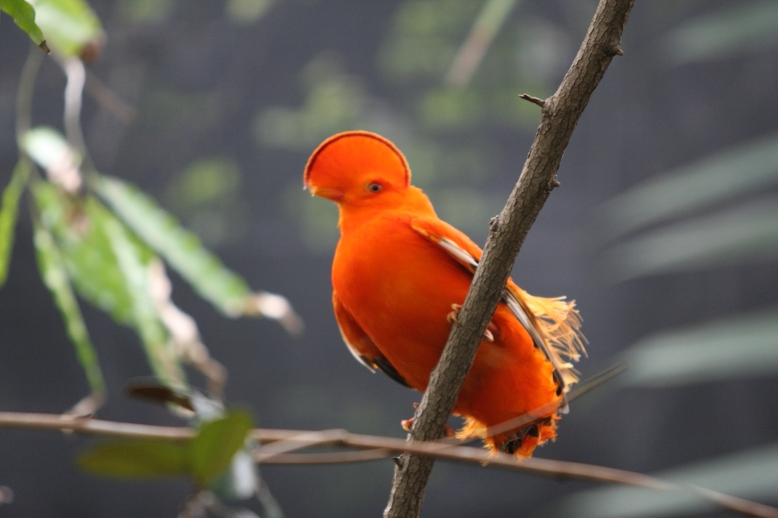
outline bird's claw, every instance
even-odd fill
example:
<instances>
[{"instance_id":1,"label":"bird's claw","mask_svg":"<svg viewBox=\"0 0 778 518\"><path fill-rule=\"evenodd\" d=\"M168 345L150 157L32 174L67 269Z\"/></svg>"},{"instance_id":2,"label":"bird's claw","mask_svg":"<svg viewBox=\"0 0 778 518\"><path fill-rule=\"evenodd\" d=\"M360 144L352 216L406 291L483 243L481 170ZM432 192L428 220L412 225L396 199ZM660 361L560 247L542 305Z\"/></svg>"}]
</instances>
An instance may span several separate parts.
<instances>
[{"instance_id":1,"label":"bird's claw","mask_svg":"<svg viewBox=\"0 0 778 518\"><path fill-rule=\"evenodd\" d=\"M458 316L463 306L459 304L452 304L451 307L452 311L447 314L446 319L449 324L455 325L453 324L459 325L460 323L458 319ZM490 321L488 326L484 333L484 338L489 342L494 342L494 335L498 328Z\"/></svg>"},{"instance_id":2,"label":"bird's claw","mask_svg":"<svg viewBox=\"0 0 778 518\"><path fill-rule=\"evenodd\" d=\"M446 439L455 438L455 431L450 425L446 424L444 427L443 434L442 438ZM414 422L414 418L409 418L411 419L406 419L401 421L401 426L406 432L410 433Z\"/></svg>"},{"instance_id":3,"label":"bird's claw","mask_svg":"<svg viewBox=\"0 0 778 518\"><path fill-rule=\"evenodd\" d=\"M462 305L458 304L452 304L451 307L452 311L447 314L446 319L450 324L454 324L459 325L460 323L458 319L458 315L462 308Z\"/></svg>"}]
</instances>

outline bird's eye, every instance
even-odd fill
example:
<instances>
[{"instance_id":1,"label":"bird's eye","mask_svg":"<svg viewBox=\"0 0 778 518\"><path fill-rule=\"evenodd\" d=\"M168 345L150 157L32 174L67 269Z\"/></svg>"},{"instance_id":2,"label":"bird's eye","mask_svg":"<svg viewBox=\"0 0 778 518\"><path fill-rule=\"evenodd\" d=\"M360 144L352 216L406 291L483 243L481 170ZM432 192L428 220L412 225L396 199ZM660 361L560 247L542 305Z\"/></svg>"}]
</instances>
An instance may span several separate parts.
<instances>
[{"instance_id":1,"label":"bird's eye","mask_svg":"<svg viewBox=\"0 0 778 518\"><path fill-rule=\"evenodd\" d=\"M367 185L367 189L371 192L373 193L377 193L381 191L382 189L382 185L376 182L372 182Z\"/></svg>"}]
</instances>

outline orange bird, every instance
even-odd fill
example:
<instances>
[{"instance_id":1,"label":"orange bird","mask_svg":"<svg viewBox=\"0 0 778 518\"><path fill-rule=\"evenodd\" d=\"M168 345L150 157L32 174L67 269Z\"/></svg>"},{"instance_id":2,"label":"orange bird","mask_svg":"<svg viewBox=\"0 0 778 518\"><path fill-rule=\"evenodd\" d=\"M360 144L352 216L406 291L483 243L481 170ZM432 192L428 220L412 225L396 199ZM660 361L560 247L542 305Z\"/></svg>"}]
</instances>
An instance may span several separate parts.
<instances>
[{"instance_id":1,"label":"orange bird","mask_svg":"<svg viewBox=\"0 0 778 518\"><path fill-rule=\"evenodd\" d=\"M314 195L330 199L338 205L341 236L335 252L332 273L334 311L342 336L353 356L371 370L381 370L397 382L424 392L466 294L482 252L465 234L438 218L426 194L410 184L411 173L405 157L389 140L370 132L352 131L331 136L314 151L305 168L304 185ZM489 448L527 457L537 445L555 437L560 410L566 408L564 395L577 378L570 362L584 353L578 311L562 297L550 299L530 296L509 279L503 298L495 311L455 405L454 414L465 417L465 424L458 437L482 437ZM530 412L532 419L516 428L494 432L491 428Z\"/></svg>"}]
</instances>

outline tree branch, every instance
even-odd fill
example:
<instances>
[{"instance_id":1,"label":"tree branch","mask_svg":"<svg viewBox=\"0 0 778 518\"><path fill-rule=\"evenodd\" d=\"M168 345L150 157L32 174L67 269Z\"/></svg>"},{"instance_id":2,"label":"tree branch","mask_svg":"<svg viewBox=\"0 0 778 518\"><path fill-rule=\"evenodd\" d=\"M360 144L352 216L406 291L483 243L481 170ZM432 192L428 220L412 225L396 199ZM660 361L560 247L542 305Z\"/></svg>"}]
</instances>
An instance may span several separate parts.
<instances>
[{"instance_id":1,"label":"tree branch","mask_svg":"<svg viewBox=\"0 0 778 518\"><path fill-rule=\"evenodd\" d=\"M431 375L429 386L415 415L411 436L418 441L429 441L440 437L474 358L482 336L495 310L520 247L552 189L557 186L556 173L573 131L585 107L613 57L622 53L619 47L622 31L635 0L601 0L579 51L556 93L543 102L541 122L518 182L501 214L492 220L483 255L458 318L460 325L453 326L439 363ZM426 484L434 461L430 458L412 454L403 454L397 465L388 505L384 514L385 518L406 518L419 516Z\"/></svg>"},{"instance_id":2,"label":"tree branch","mask_svg":"<svg viewBox=\"0 0 778 518\"><path fill-rule=\"evenodd\" d=\"M777 508L699 487L675 484L649 475L596 465L534 458L519 461L514 456L501 453L494 455L479 447L468 447L447 441L407 441L402 439L350 433L341 429L314 431L267 429L254 429L250 436L263 444L252 452L255 461L265 464L313 464L368 461L383 458L402 452L412 452L431 457L522 471L532 474L564 479L568 478L626 485L665 491L685 492L695 495L719 506L745 515L767 518L778 518ZM55 414L0 412L0 428L32 429L71 432L115 438L136 439L188 440L194 437L194 430L187 427L159 426L107 421L88 418L77 418ZM326 453L289 453L297 450L322 445L361 448L354 451Z\"/></svg>"}]
</instances>

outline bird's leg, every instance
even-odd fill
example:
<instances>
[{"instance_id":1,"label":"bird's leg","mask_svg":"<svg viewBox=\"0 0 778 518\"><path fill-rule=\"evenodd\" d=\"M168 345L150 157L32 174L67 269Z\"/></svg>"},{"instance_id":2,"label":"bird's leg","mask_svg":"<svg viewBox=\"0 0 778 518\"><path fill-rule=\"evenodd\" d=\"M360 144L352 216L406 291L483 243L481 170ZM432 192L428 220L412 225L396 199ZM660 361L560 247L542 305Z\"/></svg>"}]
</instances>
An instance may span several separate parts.
<instances>
[{"instance_id":1,"label":"bird's leg","mask_svg":"<svg viewBox=\"0 0 778 518\"><path fill-rule=\"evenodd\" d=\"M452 311L447 314L446 319L450 324L455 325L453 324L459 325L458 315L462 308L462 305L458 304L451 304ZM498 329L496 325L490 320L490 321L484 333L484 337L487 341L492 342L494 341L494 337Z\"/></svg>"},{"instance_id":2,"label":"bird's leg","mask_svg":"<svg viewBox=\"0 0 778 518\"><path fill-rule=\"evenodd\" d=\"M449 424L444 425L444 429L442 438L449 439L455 437L455 431ZM407 432L410 433L415 418L409 418L411 419L402 420L401 423L402 428Z\"/></svg>"}]
</instances>

